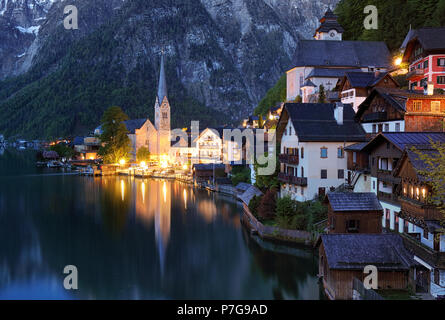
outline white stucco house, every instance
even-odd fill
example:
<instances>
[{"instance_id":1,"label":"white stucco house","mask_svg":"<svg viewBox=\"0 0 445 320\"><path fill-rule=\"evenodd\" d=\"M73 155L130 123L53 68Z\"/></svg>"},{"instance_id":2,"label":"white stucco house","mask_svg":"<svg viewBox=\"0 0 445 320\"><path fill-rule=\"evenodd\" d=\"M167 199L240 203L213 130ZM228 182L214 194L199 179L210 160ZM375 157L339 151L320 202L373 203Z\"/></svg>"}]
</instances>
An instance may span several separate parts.
<instances>
[{"instance_id":1,"label":"white stucco house","mask_svg":"<svg viewBox=\"0 0 445 320\"><path fill-rule=\"evenodd\" d=\"M282 197L288 195L293 199L299 201L311 200L318 195L322 195L345 183L347 166L345 148L355 143L365 141L365 132L359 123L354 120L354 112L351 105L345 105L341 103L331 104L319 104L305 103L299 104L287 103L284 107L277 129L277 142L281 147L279 158L280 164L280 170L279 179L282 183L280 193Z\"/></svg>"}]
</instances>

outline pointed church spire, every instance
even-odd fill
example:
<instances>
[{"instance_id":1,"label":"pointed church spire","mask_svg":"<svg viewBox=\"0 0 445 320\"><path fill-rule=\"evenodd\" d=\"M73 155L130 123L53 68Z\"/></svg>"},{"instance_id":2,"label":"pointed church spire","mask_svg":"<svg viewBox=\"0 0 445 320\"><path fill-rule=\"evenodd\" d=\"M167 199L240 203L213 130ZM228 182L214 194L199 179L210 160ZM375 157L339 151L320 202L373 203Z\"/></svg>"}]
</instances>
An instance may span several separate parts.
<instances>
[{"instance_id":1,"label":"pointed church spire","mask_svg":"<svg viewBox=\"0 0 445 320\"><path fill-rule=\"evenodd\" d=\"M159 103L162 103L163 99L167 96L167 86L165 74L164 59L164 50L162 50L161 53L161 58L160 75L159 80L158 95Z\"/></svg>"}]
</instances>

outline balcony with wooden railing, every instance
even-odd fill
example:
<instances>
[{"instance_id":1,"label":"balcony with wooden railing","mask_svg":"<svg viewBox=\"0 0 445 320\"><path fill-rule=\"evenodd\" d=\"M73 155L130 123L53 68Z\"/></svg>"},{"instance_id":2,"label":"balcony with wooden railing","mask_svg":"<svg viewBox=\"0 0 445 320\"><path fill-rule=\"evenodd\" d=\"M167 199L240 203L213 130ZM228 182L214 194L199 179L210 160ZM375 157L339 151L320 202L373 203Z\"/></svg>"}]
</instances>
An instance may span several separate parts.
<instances>
[{"instance_id":1,"label":"balcony with wooden railing","mask_svg":"<svg viewBox=\"0 0 445 320\"><path fill-rule=\"evenodd\" d=\"M280 163L283 163L293 165L298 165L299 163L299 156L297 155L281 154L280 153L279 158Z\"/></svg>"},{"instance_id":2,"label":"balcony with wooden railing","mask_svg":"<svg viewBox=\"0 0 445 320\"><path fill-rule=\"evenodd\" d=\"M378 169L377 172L377 176L378 180L392 184L400 184L401 182L401 178L399 177L394 177L392 173L392 171L388 170Z\"/></svg>"},{"instance_id":3,"label":"balcony with wooden railing","mask_svg":"<svg viewBox=\"0 0 445 320\"><path fill-rule=\"evenodd\" d=\"M445 216L435 205L405 196L399 196L398 199L401 205L401 209L405 212L412 216L419 217L417 218L422 218L425 220L437 220L442 221L445 217Z\"/></svg>"},{"instance_id":4,"label":"balcony with wooden railing","mask_svg":"<svg viewBox=\"0 0 445 320\"><path fill-rule=\"evenodd\" d=\"M396 205L400 205L399 201L399 197L395 194L391 193L387 193L379 191L378 194L378 199L385 202Z\"/></svg>"},{"instance_id":5,"label":"balcony with wooden railing","mask_svg":"<svg viewBox=\"0 0 445 320\"><path fill-rule=\"evenodd\" d=\"M281 182L295 185L300 186L307 186L307 178L303 177L297 177L289 175L285 173L279 173L278 176L278 180Z\"/></svg>"}]
</instances>

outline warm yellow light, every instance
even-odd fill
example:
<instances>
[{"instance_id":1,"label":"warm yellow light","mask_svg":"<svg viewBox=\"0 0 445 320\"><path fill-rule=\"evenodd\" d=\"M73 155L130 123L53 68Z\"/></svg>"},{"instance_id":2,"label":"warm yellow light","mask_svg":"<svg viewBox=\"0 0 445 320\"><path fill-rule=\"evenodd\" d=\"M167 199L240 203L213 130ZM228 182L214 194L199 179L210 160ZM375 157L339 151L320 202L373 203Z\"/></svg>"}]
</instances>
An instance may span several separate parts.
<instances>
[{"instance_id":1,"label":"warm yellow light","mask_svg":"<svg viewBox=\"0 0 445 320\"><path fill-rule=\"evenodd\" d=\"M121 180L121 197L123 202L125 198L125 187L124 182L125 181Z\"/></svg>"},{"instance_id":2,"label":"warm yellow light","mask_svg":"<svg viewBox=\"0 0 445 320\"><path fill-rule=\"evenodd\" d=\"M274 118L272 114L269 116L270 121L271 120L274 120Z\"/></svg>"},{"instance_id":3,"label":"warm yellow light","mask_svg":"<svg viewBox=\"0 0 445 320\"><path fill-rule=\"evenodd\" d=\"M119 162L120 165L125 165L126 162L125 159L121 159Z\"/></svg>"},{"instance_id":4,"label":"warm yellow light","mask_svg":"<svg viewBox=\"0 0 445 320\"><path fill-rule=\"evenodd\" d=\"M186 189L183 190L183 194L185 209L187 209L187 193Z\"/></svg>"},{"instance_id":5,"label":"warm yellow light","mask_svg":"<svg viewBox=\"0 0 445 320\"><path fill-rule=\"evenodd\" d=\"M182 170L187 170L188 169L188 165L186 164L184 164L182 168L184 169Z\"/></svg>"},{"instance_id":6,"label":"warm yellow light","mask_svg":"<svg viewBox=\"0 0 445 320\"><path fill-rule=\"evenodd\" d=\"M146 167L146 163L147 162L143 161L140 163L141 167Z\"/></svg>"},{"instance_id":7,"label":"warm yellow light","mask_svg":"<svg viewBox=\"0 0 445 320\"><path fill-rule=\"evenodd\" d=\"M145 184L146 183L142 182L142 200L144 204L145 202Z\"/></svg>"},{"instance_id":8,"label":"warm yellow light","mask_svg":"<svg viewBox=\"0 0 445 320\"><path fill-rule=\"evenodd\" d=\"M163 184L163 189L164 203L166 203L167 194L166 183L165 181Z\"/></svg>"},{"instance_id":9,"label":"warm yellow light","mask_svg":"<svg viewBox=\"0 0 445 320\"><path fill-rule=\"evenodd\" d=\"M90 156L90 160L94 160L94 156Z\"/></svg>"},{"instance_id":10,"label":"warm yellow light","mask_svg":"<svg viewBox=\"0 0 445 320\"><path fill-rule=\"evenodd\" d=\"M401 57L399 57L395 59L395 65L397 66L401 65L402 61L403 61Z\"/></svg>"}]
</instances>

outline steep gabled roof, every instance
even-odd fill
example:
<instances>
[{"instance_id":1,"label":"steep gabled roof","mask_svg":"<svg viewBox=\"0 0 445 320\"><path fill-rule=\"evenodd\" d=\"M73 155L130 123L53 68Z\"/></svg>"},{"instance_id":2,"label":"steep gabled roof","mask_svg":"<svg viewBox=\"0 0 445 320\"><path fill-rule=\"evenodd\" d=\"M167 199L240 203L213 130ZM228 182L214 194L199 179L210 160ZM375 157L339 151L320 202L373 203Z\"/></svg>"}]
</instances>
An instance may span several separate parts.
<instances>
[{"instance_id":1,"label":"steep gabled roof","mask_svg":"<svg viewBox=\"0 0 445 320\"><path fill-rule=\"evenodd\" d=\"M364 113L369 107L374 98L378 95L382 97L386 102L392 106L401 113L404 114L406 111L406 101L410 95L410 91L394 88L385 88L377 87L379 88L374 88L370 94L362 104L360 104L359 108L356 115L356 119L360 119Z\"/></svg>"},{"instance_id":2,"label":"steep gabled roof","mask_svg":"<svg viewBox=\"0 0 445 320\"><path fill-rule=\"evenodd\" d=\"M301 40L298 45L294 56L291 68L306 66L333 67L356 68L374 66L374 67L387 68L391 65L391 55L388 48L384 42L360 41L343 41L321 40Z\"/></svg>"},{"instance_id":3,"label":"steep gabled roof","mask_svg":"<svg viewBox=\"0 0 445 320\"><path fill-rule=\"evenodd\" d=\"M124 121L124 123L126 127L130 134L135 134L135 131L143 126L148 119L144 118L145 119L140 119L128 120Z\"/></svg>"},{"instance_id":4,"label":"steep gabled roof","mask_svg":"<svg viewBox=\"0 0 445 320\"><path fill-rule=\"evenodd\" d=\"M328 199L331 207L334 212L339 211L384 211L375 193L363 193L341 192L333 192L326 195Z\"/></svg>"},{"instance_id":5,"label":"steep gabled roof","mask_svg":"<svg viewBox=\"0 0 445 320\"><path fill-rule=\"evenodd\" d=\"M302 103L286 103L284 109L289 117L298 136L299 141L306 142L347 142L361 142L366 141L365 132L361 125L353 119L355 114L351 105L345 104L343 108L343 124L339 125L334 116L334 111L336 104Z\"/></svg>"},{"instance_id":6,"label":"steep gabled roof","mask_svg":"<svg viewBox=\"0 0 445 320\"><path fill-rule=\"evenodd\" d=\"M358 270L363 271L364 267L368 265L374 265L380 270L408 270L417 264L414 260L413 255L405 248L402 238L396 234L325 234L321 236L321 242L323 243L329 268L339 270Z\"/></svg>"},{"instance_id":7,"label":"steep gabled roof","mask_svg":"<svg viewBox=\"0 0 445 320\"><path fill-rule=\"evenodd\" d=\"M405 39L402 45L402 48L407 48L410 42L414 40L418 40L422 46L424 50L445 50L445 27L428 27L414 30L410 30Z\"/></svg>"}]
</instances>

